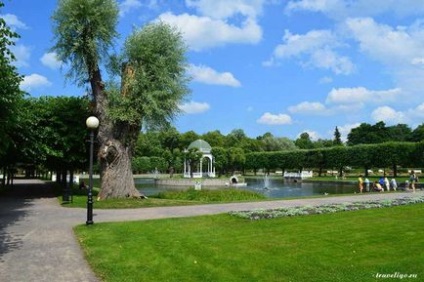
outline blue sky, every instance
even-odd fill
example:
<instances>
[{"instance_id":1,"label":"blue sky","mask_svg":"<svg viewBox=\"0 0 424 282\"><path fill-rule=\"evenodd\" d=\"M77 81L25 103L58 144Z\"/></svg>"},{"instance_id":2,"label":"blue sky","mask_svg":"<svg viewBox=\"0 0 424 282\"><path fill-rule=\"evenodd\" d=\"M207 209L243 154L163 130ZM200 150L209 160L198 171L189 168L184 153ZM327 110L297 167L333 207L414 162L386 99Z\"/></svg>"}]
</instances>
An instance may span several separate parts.
<instances>
[{"instance_id":1,"label":"blue sky","mask_svg":"<svg viewBox=\"0 0 424 282\"><path fill-rule=\"evenodd\" d=\"M123 41L133 29L153 21L162 20L178 27L188 46L188 71L192 77L190 88L192 92L180 106L184 113L173 123L180 132L192 130L201 134L215 129L226 135L234 129L243 129L248 136L255 137L270 131L275 136L295 139L303 132L308 132L312 138L332 139L336 125L345 139L350 130L363 122L373 124L382 120L388 125L404 123L414 129L424 121L424 1L420 0L254 0L119 0L120 16L118 30L121 36L116 42L116 51L120 50ZM18 59L16 66L25 78L20 87L35 97L42 95L82 95L87 90L77 88L63 78L67 68L49 50L53 44L52 23L50 18L57 4L54 0L5 0L5 6L0 13L9 25L21 35L13 50Z\"/></svg>"}]
</instances>

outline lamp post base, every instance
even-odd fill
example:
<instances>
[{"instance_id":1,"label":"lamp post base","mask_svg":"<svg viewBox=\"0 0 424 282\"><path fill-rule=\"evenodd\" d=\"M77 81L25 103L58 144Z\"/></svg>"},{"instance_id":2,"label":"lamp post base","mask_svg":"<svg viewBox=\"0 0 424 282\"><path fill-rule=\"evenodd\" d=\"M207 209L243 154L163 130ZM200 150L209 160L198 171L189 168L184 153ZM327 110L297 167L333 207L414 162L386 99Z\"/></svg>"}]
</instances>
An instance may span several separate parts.
<instances>
[{"instance_id":1,"label":"lamp post base","mask_svg":"<svg viewBox=\"0 0 424 282\"><path fill-rule=\"evenodd\" d=\"M93 220L93 204L91 192L90 190L89 193L87 204L87 218L86 225L92 225L94 223Z\"/></svg>"}]
</instances>

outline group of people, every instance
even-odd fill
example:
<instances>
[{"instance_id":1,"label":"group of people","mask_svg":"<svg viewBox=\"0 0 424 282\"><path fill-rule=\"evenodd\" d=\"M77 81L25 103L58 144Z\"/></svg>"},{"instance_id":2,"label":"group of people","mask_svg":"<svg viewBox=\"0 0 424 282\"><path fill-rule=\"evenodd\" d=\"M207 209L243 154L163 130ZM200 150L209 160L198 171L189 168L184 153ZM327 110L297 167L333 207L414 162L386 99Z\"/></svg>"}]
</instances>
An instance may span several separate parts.
<instances>
[{"instance_id":1,"label":"group of people","mask_svg":"<svg viewBox=\"0 0 424 282\"><path fill-rule=\"evenodd\" d=\"M368 178L363 179L362 175L360 175L358 179L358 185L359 193L362 193L365 187L365 191L368 192L372 189L372 191L382 192L386 191L390 191L391 188L393 191L397 191L398 187L398 186L397 182L395 178L393 178L389 181L390 180L386 177L380 177L380 179L375 181L371 183ZM405 184L405 188L413 189L411 190L415 193L417 182L418 184L418 178L414 171L411 171L410 175L409 180L407 180Z\"/></svg>"},{"instance_id":2,"label":"group of people","mask_svg":"<svg viewBox=\"0 0 424 282\"><path fill-rule=\"evenodd\" d=\"M389 181L390 180L386 177L381 177L378 181L376 180L372 184L368 178L363 179L360 175L358 179L358 185L359 191L361 194L365 188L366 193L372 190L373 191L382 192L391 190L396 191L398 187L398 186L397 182L395 178L393 178Z\"/></svg>"}]
</instances>

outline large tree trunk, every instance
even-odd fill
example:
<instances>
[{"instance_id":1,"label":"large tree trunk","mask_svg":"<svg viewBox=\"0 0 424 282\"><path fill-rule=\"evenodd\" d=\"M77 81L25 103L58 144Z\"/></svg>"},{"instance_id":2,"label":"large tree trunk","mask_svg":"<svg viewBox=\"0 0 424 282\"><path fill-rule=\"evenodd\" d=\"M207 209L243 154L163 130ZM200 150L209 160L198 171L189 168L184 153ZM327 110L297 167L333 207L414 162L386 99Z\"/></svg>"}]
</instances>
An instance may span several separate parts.
<instances>
[{"instance_id":1,"label":"large tree trunk","mask_svg":"<svg viewBox=\"0 0 424 282\"><path fill-rule=\"evenodd\" d=\"M128 129L116 128L124 125L116 125L107 117L108 103L107 94L102 83L100 71L98 70L93 72L91 80L95 109L96 114L100 122L97 137L99 144L99 153L98 155L100 164L101 190L99 195L99 199L133 197L140 197L142 196L135 186L132 172L131 163L132 152L131 143L132 133Z\"/></svg>"},{"instance_id":2,"label":"large tree trunk","mask_svg":"<svg viewBox=\"0 0 424 282\"><path fill-rule=\"evenodd\" d=\"M118 140L109 140L100 148L99 155L101 166L101 190L99 195L100 199L130 197L140 197L141 195L135 187L131 165L131 155L128 149L123 146Z\"/></svg>"}]
</instances>

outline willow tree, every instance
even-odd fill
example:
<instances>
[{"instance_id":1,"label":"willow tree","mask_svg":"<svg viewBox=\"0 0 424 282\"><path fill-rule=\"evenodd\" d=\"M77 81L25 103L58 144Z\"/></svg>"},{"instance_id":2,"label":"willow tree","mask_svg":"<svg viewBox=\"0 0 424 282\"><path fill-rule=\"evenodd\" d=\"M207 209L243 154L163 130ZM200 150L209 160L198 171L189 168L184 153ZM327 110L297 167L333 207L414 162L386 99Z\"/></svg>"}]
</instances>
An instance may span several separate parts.
<instances>
[{"instance_id":1,"label":"willow tree","mask_svg":"<svg viewBox=\"0 0 424 282\"><path fill-rule=\"evenodd\" d=\"M60 0L53 17L56 43L53 48L59 58L71 66L68 75L80 85L90 84L93 111L100 121L97 137L99 145L99 158L101 174L101 187L100 198L140 197L140 193L135 189L131 165L134 146L142 126L151 127L166 126L178 112L178 104L188 92L187 86L185 48L181 34L173 28L163 23L150 24L133 32L126 41L121 55L111 56L108 52L113 46L113 41L117 35L116 29L118 14L118 6L115 0ZM101 79L105 65L109 66L117 80L107 83Z\"/></svg>"}]
</instances>

